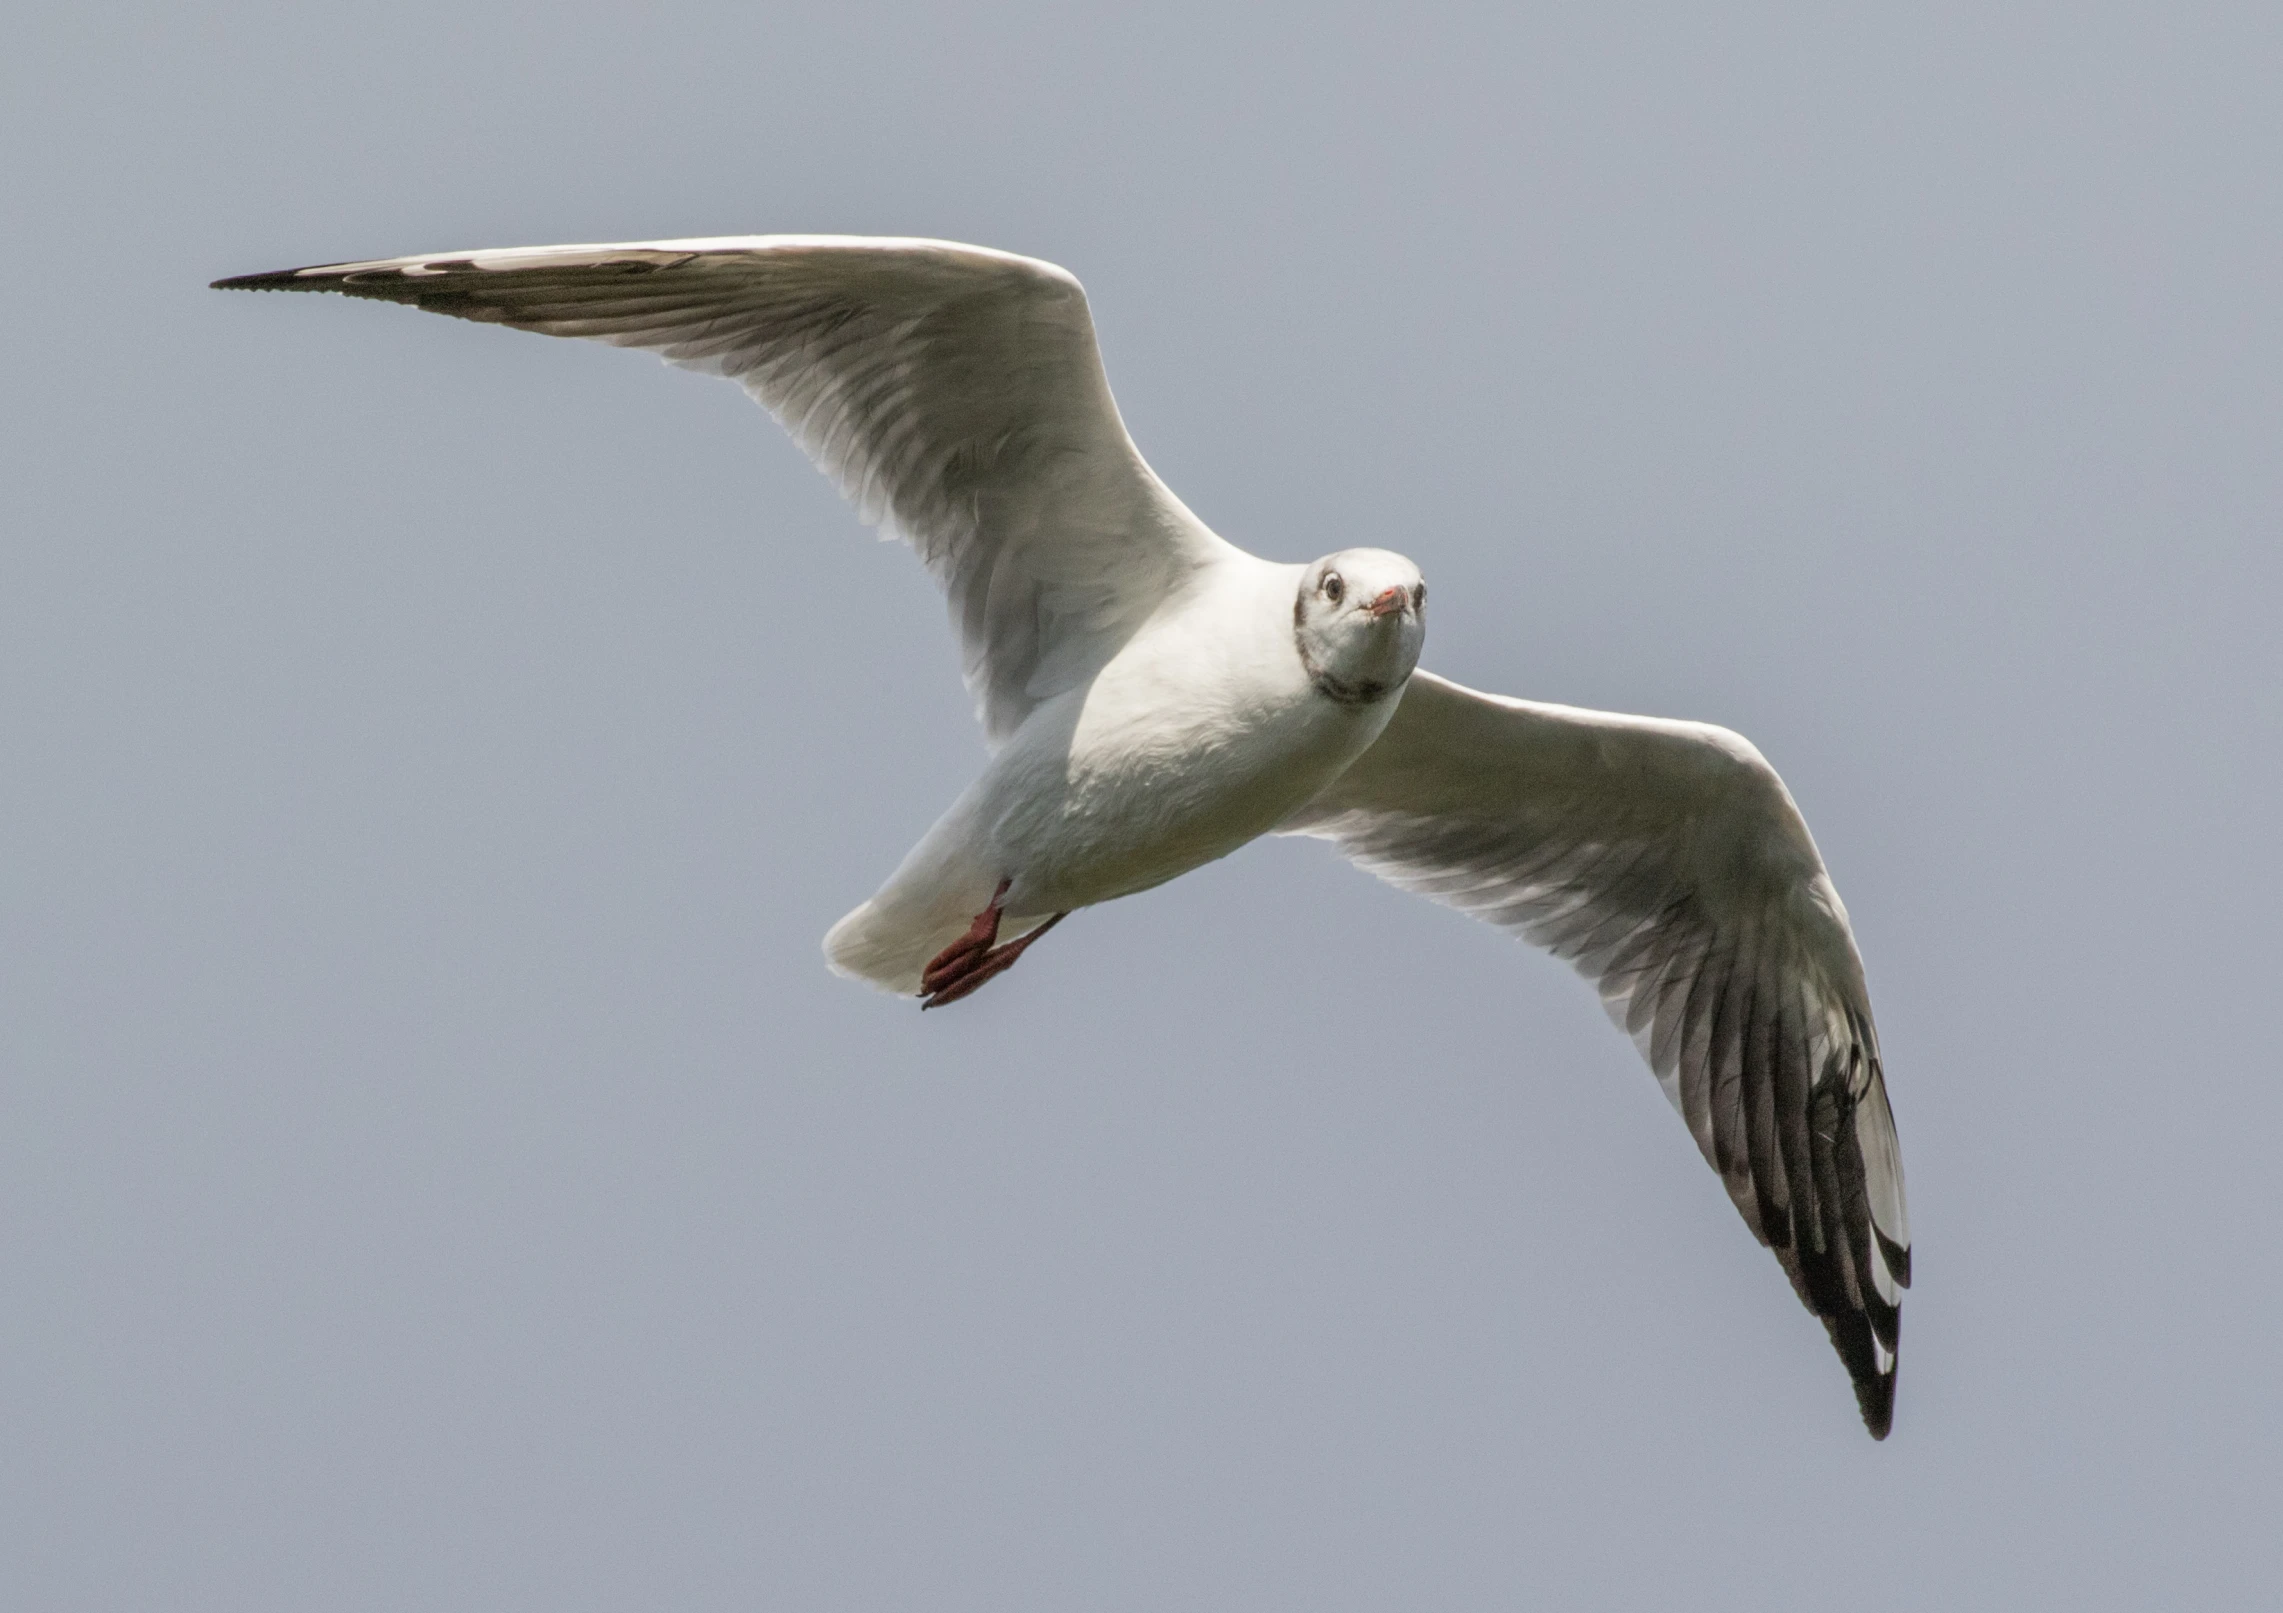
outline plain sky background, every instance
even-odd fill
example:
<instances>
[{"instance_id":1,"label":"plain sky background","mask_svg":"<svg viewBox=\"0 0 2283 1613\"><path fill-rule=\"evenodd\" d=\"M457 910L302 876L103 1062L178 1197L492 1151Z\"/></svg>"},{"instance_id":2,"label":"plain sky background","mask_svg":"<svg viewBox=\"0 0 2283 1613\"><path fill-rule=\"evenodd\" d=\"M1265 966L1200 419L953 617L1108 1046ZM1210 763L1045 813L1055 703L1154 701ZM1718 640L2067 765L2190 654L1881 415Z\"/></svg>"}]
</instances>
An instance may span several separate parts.
<instances>
[{"instance_id":1,"label":"plain sky background","mask_svg":"<svg viewBox=\"0 0 2283 1613\"><path fill-rule=\"evenodd\" d=\"M0 194L13 290L0 344L0 1602L12 1609L2236 1609L2283 1595L2283 1257L2277 1247L2283 646L2283 12L2272 5L1834 8L606 5L19 7L0 55ZM1284 560L1370 542L1416 556L1435 588L1426 663L1481 688L1734 725L1784 771L1853 911L1877 1006L1918 1236L1894 1438L1864 1436L1842 1370L1587 987L1527 949L1285 841L1071 922L980 998L929 1016L828 976L818 951L981 759L938 599L736 390L629 355L356 303L209 293L214 276L431 249L766 231L936 234L1051 257L1086 281L1127 422L1170 485L1231 540Z\"/></svg>"}]
</instances>

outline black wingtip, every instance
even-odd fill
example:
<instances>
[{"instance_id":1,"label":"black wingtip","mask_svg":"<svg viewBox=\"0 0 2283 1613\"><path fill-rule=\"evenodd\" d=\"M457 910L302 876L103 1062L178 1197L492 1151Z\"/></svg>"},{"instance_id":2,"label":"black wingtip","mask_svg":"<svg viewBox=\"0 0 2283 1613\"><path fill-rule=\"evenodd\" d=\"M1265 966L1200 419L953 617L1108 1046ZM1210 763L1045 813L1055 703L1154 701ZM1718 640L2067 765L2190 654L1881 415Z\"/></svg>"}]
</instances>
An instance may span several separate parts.
<instances>
[{"instance_id":1,"label":"black wingtip","mask_svg":"<svg viewBox=\"0 0 2283 1613\"><path fill-rule=\"evenodd\" d=\"M1885 1440L1893 1422L1898 1363L1896 1348L1884 1349L1869 1317L1861 1311L1836 1310L1823 1316L1828 1335L1851 1379L1864 1425L1874 1439ZM1891 1326L1899 1335L1899 1315L1893 1316Z\"/></svg>"},{"instance_id":2,"label":"black wingtip","mask_svg":"<svg viewBox=\"0 0 2283 1613\"><path fill-rule=\"evenodd\" d=\"M269 290L320 289L314 283L298 278L299 271L285 270L223 278L210 283L209 289L232 290Z\"/></svg>"},{"instance_id":3,"label":"black wingtip","mask_svg":"<svg viewBox=\"0 0 2283 1613\"><path fill-rule=\"evenodd\" d=\"M1885 1441L1892 1428L1896 1377L1891 1371L1883 1375L1870 1375L1856 1379L1855 1385L1859 1407L1866 1428L1874 1440Z\"/></svg>"}]
</instances>

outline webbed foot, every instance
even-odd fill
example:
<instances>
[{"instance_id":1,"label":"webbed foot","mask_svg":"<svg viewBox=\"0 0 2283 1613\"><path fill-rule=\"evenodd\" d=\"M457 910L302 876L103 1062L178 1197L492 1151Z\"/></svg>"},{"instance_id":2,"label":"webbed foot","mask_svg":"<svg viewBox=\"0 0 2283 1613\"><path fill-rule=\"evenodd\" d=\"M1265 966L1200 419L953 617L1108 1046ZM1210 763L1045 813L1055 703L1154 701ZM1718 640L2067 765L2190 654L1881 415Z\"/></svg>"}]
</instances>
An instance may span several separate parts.
<instances>
[{"instance_id":1,"label":"webbed foot","mask_svg":"<svg viewBox=\"0 0 2283 1613\"><path fill-rule=\"evenodd\" d=\"M1028 947L1067 915L1057 913L1027 934L1005 945L996 945L1001 916L1001 904L1012 882L1003 878L989 906L976 916L968 931L935 957L922 973L922 1010L942 1006L965 997L1012 966Z\"/></svg>"}]
</instances>

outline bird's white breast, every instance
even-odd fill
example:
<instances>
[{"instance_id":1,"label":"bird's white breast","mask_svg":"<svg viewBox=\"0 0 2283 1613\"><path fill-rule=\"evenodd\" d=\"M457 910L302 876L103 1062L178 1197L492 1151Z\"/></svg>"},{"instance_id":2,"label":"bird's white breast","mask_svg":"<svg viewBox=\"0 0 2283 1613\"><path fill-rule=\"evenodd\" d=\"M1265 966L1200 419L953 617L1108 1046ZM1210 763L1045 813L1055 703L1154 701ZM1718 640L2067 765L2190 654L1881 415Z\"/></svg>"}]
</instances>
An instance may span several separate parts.
<instances>
[{"instance_id":1,"label":"bird's white breast","mask_svg":"<svg viewBox=\"0 0 2283 1613\"><path fill-rule=\"evenodd\" d=\"M977 825L987 853L1015 879L1009 911L1048 912L1082 907L1148 888L1222 856L1271 829L1339 773L1375 739L1398 703L1395 696L1365 707L1338 705L1312 687L1293 642L1292 607L1301 568L1252 562L1213 575L1158 615L1089 683L1036 710L977 784Z\"/></svg>"}]
</instances>

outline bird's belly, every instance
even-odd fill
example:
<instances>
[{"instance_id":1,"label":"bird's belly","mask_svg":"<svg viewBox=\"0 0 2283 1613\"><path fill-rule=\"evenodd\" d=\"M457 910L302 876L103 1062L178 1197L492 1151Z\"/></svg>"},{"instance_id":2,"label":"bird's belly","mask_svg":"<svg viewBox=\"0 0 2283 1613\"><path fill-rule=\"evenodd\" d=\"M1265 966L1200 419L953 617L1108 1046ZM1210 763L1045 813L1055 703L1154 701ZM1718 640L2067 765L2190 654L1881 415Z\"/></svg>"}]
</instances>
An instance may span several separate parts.
<instances>
[{"instance_id":1,"label":"bird's belly","mask_svg":"<svg viewBox=\"0 0 2283 1613\"><path fill-rule=\"evenodd\" d=\"M1007 757L1002 787L988 790L984 828L992 853L1014 883L1007 899L1010 913L1070 911L1150 888L1226 855L1270 830L1323 788L1376 738L1386 713L1339 706L1310 692L1306 697L1253 712L1212 711L1169 725L1160 712L1130 723L1111 713L1075 711L1052 737Z\"/></svg>"}]
</instances>

